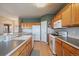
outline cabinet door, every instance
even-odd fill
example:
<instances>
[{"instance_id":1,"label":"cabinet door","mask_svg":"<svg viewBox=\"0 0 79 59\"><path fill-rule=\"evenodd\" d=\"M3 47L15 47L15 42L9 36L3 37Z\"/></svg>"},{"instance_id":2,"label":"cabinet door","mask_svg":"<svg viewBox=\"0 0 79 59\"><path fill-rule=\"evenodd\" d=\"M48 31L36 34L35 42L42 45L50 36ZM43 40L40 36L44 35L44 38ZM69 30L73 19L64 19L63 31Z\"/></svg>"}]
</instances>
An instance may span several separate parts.
<instances>
[{"instance_id":1,"label":"cabinet door","mask_svg":"<svg viewBox=\"0 0 79 59\"><path fill-rule=\"evenodd\" d=\"M60 11L56 16L56 21L61 19L62 17L62 12Z\"/></svg>"},{"instance_id":2,"label":"cabinet door","mask_svg":"<svg viewBox=\"0 0 79 59\"><path fill-rule=\"evenodd\" d=\"M78 25L79 25L79 3L75 3L77 4L74 4L75 8L75 24Z\"/></svg>"},{"instance_id":3,"label":"cabinet door","mask_svg":"<svg viewBox=\"0 0 79 59\"><path fill-rule=\"evenodd\" d=\"M24 49L20 54L19 56L26 56L26 49Z\"/></svg>"},{"instance_id":4,"label":"cabinet door","mask_svg":"<svg viewBox=\"0 0 79 59\"><path fill-rule=\"evenodd\" d=\"M57 56L62 56L63 55L62 46L62 41L61 41L58 39L56 39L56 52Z\"/></svg>"},{"instance_id":5,"label":"cabinet door","mask_svg":"<svg viewBox=\"0 0 79 59\"><path fill-rule=\"evenodd\" d=\"M73 54L69 51L67 49L63 49L64 53L64 56L73 56Z\"/></svg>"},{"instance_id":6,"label":"cabinet door","mask_svg":"<svg viewBox=\"0 0 79 59\"><path fill-rule=\"evenodd\" d=\"M72 46L63 42L63 46L64 56L66 55L67 56L79 56L79 49L75 48Z\"/></svg>"},{"instance_id":7,"label":"cabinet door","mask_svg":"<svg viewBox=\"0 0 79 59\"><path fill-rule=\"evenodd\" d=\"M69 4L66 6L65 7L62 12L62 24L63 28L65 26L71 26L72 24L71 20L72 22L72 20L71 16L72 18L71 13L71 4Z\"/></svg>"}]
</instances>

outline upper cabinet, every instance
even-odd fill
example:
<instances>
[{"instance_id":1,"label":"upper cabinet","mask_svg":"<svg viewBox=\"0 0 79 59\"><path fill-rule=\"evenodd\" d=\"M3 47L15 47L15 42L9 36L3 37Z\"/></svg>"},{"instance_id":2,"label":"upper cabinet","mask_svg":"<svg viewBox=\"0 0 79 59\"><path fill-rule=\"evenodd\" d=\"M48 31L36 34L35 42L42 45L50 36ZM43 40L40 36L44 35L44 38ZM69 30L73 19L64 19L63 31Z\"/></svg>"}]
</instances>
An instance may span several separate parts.
<instances>
[{"instance_id":1,"label":"upper cabinet","mask_svg":"<svg viewBox=\"0 0 79 59\"><path fill-rule=\"evenodd\" d=\"M62 25L63 27L67 26L71 26L72 24L71 20L72 22L72 18L71 13L72 15L71 11L72 13L71 8L72 7L70 3L69 5L65 6L63 10L62 11Z\"/></svg>"},{"instance_id":2,"label":"upper cabinet","mask_svg":"<svg viewBox=\"0 0 79 59\"><path fill-rule=\"evenodd\" d=\"M61 19L62 17L62 12L61 11L56 15L55 19L56 17L56 21Z\"/></svg>"},{"instance_id":3,"label":"upper cabinet","mask_svg":"<svg viewBox=\"0 0 79 59\"><path fill-rule=\"evenodd\" d=\"M30 23L21 23L21 27L24 28L32 28L32 26L36 25L40 25L40 22L32 22Z\"/></svg>"},{"instance_id":4,"label":"upper cabinet","mask_svg":"<svg viewBox=\"0 0 79 59\"><path fill-rule=\"evenodd\" d=\"M79 26L79 4L75 3L77 4L72 4L72 17L74 24L74 26Z\"/></svg>"},{"instance_id":5,"label":"upper cabinet","mask_svg":"<svg viewBox=\"0 0 79 59\"><path fill-rule=\"evenodd\" d=\"M65 27L72 27L77 26L75 27L79 26L79 4L74 4L76 3L72 4L69 4L65 7L64 8L62 14L62 26Z\"/></svg>"},{"instance_id":6,"label":"upper cabinet","mask_svg":"<svg viewBox=\"0 0 79 59\"><path fill-rule=\"evenodd\" d=\"M52 22L53 26L52 26L54 29L54 23L59 20L61 20L62 27L78 27L79 25L79 4L75 3L71 3L73 4L68 4L55 15L54 19L52 19Z\"/></svg>"},{"instance_id":7,"label":"upper cabinet","mask_svg":"<svg viewBox=\"0 0 79 59\"><path fill-rule=\"evenodd\" d=\"M58 28L62 26L59 26L60 22L60 21L62 18L62 13L60 11L52 20L51 25L53 28Z\"/></svg>"}]
</instances>

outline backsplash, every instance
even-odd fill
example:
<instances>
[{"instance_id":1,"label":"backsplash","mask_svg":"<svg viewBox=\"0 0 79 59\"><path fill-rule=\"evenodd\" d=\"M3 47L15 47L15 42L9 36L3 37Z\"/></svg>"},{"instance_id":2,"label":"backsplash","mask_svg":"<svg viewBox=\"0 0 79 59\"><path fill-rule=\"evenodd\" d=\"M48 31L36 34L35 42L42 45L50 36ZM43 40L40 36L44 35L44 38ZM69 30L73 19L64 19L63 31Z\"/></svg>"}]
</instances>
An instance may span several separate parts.
<instances>
[{"instance_id":1,"label":"backsplash","mask_svg":"<svg viewBox=\"0 0 79 59\"><path fill-rule=\"evenodd\" d=\"M65 29L68 31L68 36L74 38L79 39L79 27L74 27L76 28L69 28Z\"/></svg>"},{"instance_id":2,"label":"backsplash","mask_svg":"<svg viewBox=\"0 0 79 59\"><path fill-rule=\"evenodd\" d=\"M79 27L74 27L72 28L61 29L57 29L57 31L62 32L68 32L68 37L79 39Z\"/></svg>"}]
</instances>

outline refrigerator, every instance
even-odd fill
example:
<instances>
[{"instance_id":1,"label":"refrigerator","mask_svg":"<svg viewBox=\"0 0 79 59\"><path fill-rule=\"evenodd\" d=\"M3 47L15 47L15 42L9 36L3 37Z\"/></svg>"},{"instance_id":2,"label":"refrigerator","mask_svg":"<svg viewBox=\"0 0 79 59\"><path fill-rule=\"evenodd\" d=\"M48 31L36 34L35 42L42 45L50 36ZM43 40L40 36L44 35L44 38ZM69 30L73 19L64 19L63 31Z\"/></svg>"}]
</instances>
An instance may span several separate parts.
<instances>
[{"instance_id":1,"label":"refrigerator","mask_svg":"<svg viewBox=\"0 0 79 59\"><path fill-rule=\"evenodd\" d=\"M33 42L35 40L36 41L40 41L40 25L36 25L32 26L32 36Z\"/></svg>"},{"instance_id":2,"label":"refrigerator","mask_svg":"<svg viewBox=\"0 0 79 59\"><path fill-rule=\"evenodd\" d=\"M48 23L47 20L43 20L45 21L41 21L41 41L45 42L46 44L47 42L47 31L48 33L47 27Z\"/></svg>"}]
</instances>

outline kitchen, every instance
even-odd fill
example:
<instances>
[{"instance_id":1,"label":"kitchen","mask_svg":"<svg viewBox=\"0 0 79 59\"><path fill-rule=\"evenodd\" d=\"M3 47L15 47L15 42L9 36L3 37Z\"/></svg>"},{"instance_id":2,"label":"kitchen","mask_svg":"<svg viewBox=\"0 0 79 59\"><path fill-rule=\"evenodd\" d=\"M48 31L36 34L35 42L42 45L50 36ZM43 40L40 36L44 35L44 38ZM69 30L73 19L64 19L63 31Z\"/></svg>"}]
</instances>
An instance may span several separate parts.
<instances>
[{"instance_id":1,"label":"kitchen","mask_svg":"<svg viewBox=\"0 0 79 59\"><path fill-rule=\"evenodd\" d=\"M0 28L1 26L0 31L0 56L79 56L79 19L78 21L79 15L79 4L77 3L46 3L48 4L44 3L28 3L24 4L20 3L16 3L12 4L3 3L1 4L0 5L0 20L1 18L0 23ZM24 12L21 12L22 11Z\"/></svg>"}]
</instances>

